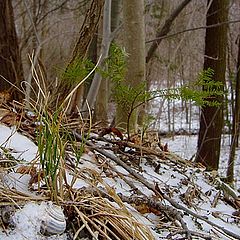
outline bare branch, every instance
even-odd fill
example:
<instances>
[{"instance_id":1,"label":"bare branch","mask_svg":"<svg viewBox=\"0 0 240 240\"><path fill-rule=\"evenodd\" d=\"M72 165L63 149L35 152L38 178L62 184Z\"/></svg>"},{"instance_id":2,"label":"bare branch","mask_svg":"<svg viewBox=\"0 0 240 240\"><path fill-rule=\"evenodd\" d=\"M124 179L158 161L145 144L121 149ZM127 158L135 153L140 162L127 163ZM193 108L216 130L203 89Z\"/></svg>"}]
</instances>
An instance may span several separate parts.
<instances>
[{"instance_id":1,"label":"bare branch","mask_svg":"<svg viewBox=\"0 0 240 240\"><path fill-rule=\"evenodd\" d=\"M45 18L50 14L55 11L56 11L64 6L69 0L65 0L65 1L58 5L52 9L51 9L47 12L40 18L37 19L37 24L36 22L37 25Z\"/></svg>"},{"instance_id":2,"label":"bare branch","mask_svg":"<svg viewBox=\"0 0 240 240\"><path fill-rule=\"evenodd\" d=\"M206 26L202 26L194 28L187 29L174 33L158 37L157 38L146 41L145 43L149 43L164 39L172 37L177 35L182 34L186 32L188 32L200 30L209 28L213 28L226 24L232 24L240 22L240 18L239 20L235 20L223 22L211 25Z\"/></svg>"},{"instance_id":3,"label":"bare branch","mask_svg":"<svg viewBox=\"0 0 240 240\"><path fill-rule=\"evenodd\" d=\"M149 49L147 53L146 60L146 62L147 64L152 57L158 46L162 40L161 37L165 36L170 30L170 28L173 22L184 8L186 7L188 3L190 3L191 0L184 0L172 13L169 17L165 22L163 26L157 34L157 37L158 39L154 41L153 42Z\"/></svg>"}]
</instances>

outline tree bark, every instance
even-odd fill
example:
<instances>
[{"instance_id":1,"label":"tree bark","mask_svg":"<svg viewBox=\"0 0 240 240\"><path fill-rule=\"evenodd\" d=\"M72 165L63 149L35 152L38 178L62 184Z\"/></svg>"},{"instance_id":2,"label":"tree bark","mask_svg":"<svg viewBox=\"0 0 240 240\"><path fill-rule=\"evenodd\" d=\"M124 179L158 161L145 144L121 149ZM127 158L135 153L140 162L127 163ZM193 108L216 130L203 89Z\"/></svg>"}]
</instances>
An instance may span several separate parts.
<instances>
[{"instance_id":1,"label":"tree bark","mask_svg":"<svg viewBox=\"0 0 240 240\"><path fill-rule=\"evenodd\" d=\"M131 87L136 87L145 80L145 36L144 13L144 0L133 0L129 1L127 0L123 0L123 9L124 39L124 46L128 55L127 59L125 79L125 84ZM116 124L120 127L126 129L128 127L132 130L136 130L138 115L138 113L135 109L130 120L130 126L126 125L128 124L129 110L124 106L119 103L117 107L116 118Z\"/></svg>"},{"instance_id":2,"label":"tree bark","mask_svg":"<svg viewBox=\"0 0 240 240\"><path fill-rule=\"evenodd\" d=\"M41 51L42 51L41 46L40 36L39 36L37 28L37 9L40 8L40 7L36 0L33 0L32 5L33 6L29 6L26 1L27 0L23 0L24 4L28 18L31 24L31 27L29 39L31 39L31 43L30 44L31 48L30 52L35 54L34 55L32 61L29 66L30 68L28 74L26 78L26 87L25 96L26 104L26 108L30 109L30 99L37 101L36 97L37 98L36 94L39 90L39 86L37 84L34 80L32 74L34 68L37 72L38 70L36 67L37 62L38 62ZM30 8L32 8L32 11L30 11ZM39 73L39 72L37 74L41 75Z\"/></svg>"},{"instance_id":3,"label":"tree bark","mask_svg":"<svg viewBox=\"0 0 240 240\"><path fill-rule=\"evenodd\" d=\"M221 138L223 123L223 96L213 96L207 100L212 101L216 101L221 105L217 106L206 106L202 107L201 111L200 124L200 129L198 139L198 148L196 158L196 162L200 163L206 166L207 170L218 170L220 151ZM222 25L214 28L207 28L206 31L205 44L205 48L204 69L210 68L214 70L214 74L213 79L216 82L221 82L223 86L225 81L226 61L227 32L227 25ZM207 26L210 25L227 21L228 13L228 0L207 0L210 6L207 12ZM205 89L203 87L203 92Z\"/></svg>"},{"instance_id":4,"label":"tree bark","mask_svg":"<svg viewBox=\"0 0 240 240\"><path fill-rule=\"evenodd\" d=\"M236 82L235 93L235 101L233 115L232 131L231 142L229 159L228 163L227 176L227 180L230 184L231 183L234 181L234 163L236 152L236 148L238 144L239 135L240 127L240 93L239 95L240 87L240 39L238 39L238 51L237 70Z\"/></svg>"},{"instance_id":5,"label":"tree bark","mask_svg":"<svg viewBox=\"0 0 240 240\"><path fill-rule=\"evenodd\" d=\"M101 110L101 116L98 117L102 120L107 120L107 79L103 78L99 72L96 72L95 74L88 93L86 101L87 101L90 108L91 109L93 108L101 85L102 83L102 98L100 102L99 103L99 110ZM109 49L111 41L110 34L111 36L111 0L105 0L104 8L103 13L103 34L101 48L101 55L100 66L104 68L104 62L108 56ZM87 103L85 103L83 107L84 114L85 118L89 116L88 112Z\"/></svg>"},{"instance_id":6,"label":"tree bark","mask_svg":"<svg viewBox=\"0 0 240 240\"><path fill-rule=\"evenodd\" d=\"M23 99L24 95L20 91L16 89L13 85L21 89L21 82L24 80L23 71L17 36L15 26L13 9L11 0L2 0L0 3L0 92L4 93L10 93L12 98L19 101ZM6 80L7 80L13 84L8 83Z\"/></svg>"},{"instance_id":7,"label":"tree bark","mask_svg":"<svg viewBox=\"0 0 240 240\"><path fill-rule=\"evenodd\" d=\"M111 32L113 32L119 27L120 21L120 16L121 10L122 0L112 0L111 11Z\"/></svg>"},{"instance_id":8,"label":"tree bark","mask_svg":"<svg viewBox=\"0 0 240 240\"><path fill-rule=\"evenodd\" d=\"M78 40L73 51L71 59L65 71L67 72L70 67L77 61L83 61L87 56L88 50L92 40L97 31L98 26L102 11L103 6L104 4L104 0L92 0L89 8L86 15L83 23L81 27ZM67 82L67 79L63 79L60 88L58 89L59 99L58 98L59 105L61 104L73 88L75 86L73 86ZM78 103L76 102L78 98L80 97L75 94L73 96L71 107L68 112L72 112L76 110ZM83 91L78 91L79 94Z\"/></svg>"}]
</instances>

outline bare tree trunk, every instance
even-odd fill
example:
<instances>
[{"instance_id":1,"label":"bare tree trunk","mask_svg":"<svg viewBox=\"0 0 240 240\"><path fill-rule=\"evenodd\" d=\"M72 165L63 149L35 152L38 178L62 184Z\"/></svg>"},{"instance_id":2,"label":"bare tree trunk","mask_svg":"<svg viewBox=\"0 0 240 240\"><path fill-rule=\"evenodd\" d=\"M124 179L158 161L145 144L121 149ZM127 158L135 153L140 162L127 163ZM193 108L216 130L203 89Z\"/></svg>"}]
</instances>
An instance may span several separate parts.
<instances>
[{"instance_id":1,"label":"bare tree trunk","mask_svg":"<svg viewBox=\"0 0 240 240\"><path fill-rule=\"evenodd\" d=\"M111 88L111 81L108 80L110 79L105 79L103 78L99 89L96 101L94 115L95 116L94 120L97 121L101 121L101 123L104 127L108 122L108 118L109 116L108 111L109 109L108 104L110 96ZM113 40L115 31L119 28L120 20L120 16L121 10L122 0L112 0L111 7L111 40L115 41Z\"/></svg>"},{"instance_id":2,"label":"bare tree trunk","mask_svg":"<svg viewBox=\"0 0 240 240\"><path fill-rule=\"evenodd\" d=\"M167 118L168 132L170 133L172 132L171 123L172 122L171 117L171 99L169 98L167 98ZM170 71L171 71L169 67L167 70L167 89L170 89L172 83L171 82L171 75ZM171 45L169 40L168 45L168 58L170 62L170 51Z\"/></svg>"},{"instance_id":3,"label":"bare tree trunk","mask_svg":"<svg viewBox=\"0 0 240 240\"><path fill-rule=\"evenodd\" d=\"M31 44L32 50L31 48L31 53L34 53L33 57L33 61L30 65L30 69L26 80L27 81L26 88L25 96L26 102L26 107L30 109L30 98L36 99L37 96L34 96L34 94L31 94L33 89L36 93L38 88L36 83L33 79L32 73L37 63L37 61L41 51L41 44L39 35L37 29L36 25L37 21L37 10L40 6L38 5L36 0L33 0L32 5L32 11L30 11L30 7L27 3L26 0L24 0L24 4L27 14L28 17L31 24L31 32L29 37L31 40Z\"/></svg>"},{"instance_id":4,"label":"bare tree trunk","mask_svg":"<svg viewBox=\"0 0 240 240\"><path fill-rule=\"evenodd\" d=\"M18 100L23 100L24 95L20 92L12 85L5 80L7 80L21 89L21 83L24 79L23 75L23 71L17 36L15 27L13 9L11 0L2 0L0 3L0 92L10 93L13 99Z\"/></svg>"},{"instance_id":5,"label":"bare tree trunk","mask_svg":"<svg viewBox=\"0 0 240 240\"><path fill-rule=\"evenodd\" d=\"M202 107L201 112L200 127L198 141L198 149L196 157L196 161L206 166L207 170L217 170L219 164L220 150L221 138L223 123L223 96L212 96L207 100L212 101L217 101L221 106L206 106ZM227 25L223 25L213 28L207 28L206 32L205 43L205 48L204 69L210 68L214 70L214 74L213 79L216 82L221 82L223 86L225 81L226 61L227 32ZM210 25L222 22L226 22L228 17L228 0L207 0L210 5L207 14L207 26Z\"/></svg>"},{"instance_id":6,"label":"bare tree trunk","mask_svg":"<svg viewBox=\"0 0 240 240\"><path fill-rule=\"evenodd\" d=\"M107 105L109 92L108 85L108 79L105 79L100 76L101 78L101 82L94 106L94 110L93 119L94 122L100 122L100 126L105 127L106 127L108 122ZM98 35L103 36L103 18L102 20L99 28ZM100 46L100 50L101 52L101 48L102 40L98 47L98 50ZM107 66L103 66L103 69L106 69Z\"/></svg>"},{"instance_id":7,"label":"bare tree trunk","mask_svg":"<svg viewBox=\"0 0 240 240\"><path fill-rule=\"evenodd\" d=\"M93 108L96 101L96 98L99 92L100 85L102 84L102 86L104 90L104 92L102 96L101 106L99 106L102 112L101 115L102 120L106 120L107 118L107 80L106 78L102 78L100 73L96 72L93 79L92 83L87 96L86 102L83 107L84 115L84 117L88 117L88 111L87 102L91 110ZM101 68L102 66L103 68L105 59L108 57L108 54L111 41L111 0L105 0L103 15L103 35L101 49L100 54L101 52L100 58L101 56L100 64Z\"/></svg>"},{"instance_id":8,"label":"bare tree trunk","mask_svg":"<svg viewBox=\"0 0 240 240\"><path fill-rule=\"evenodd\" d=\"M136 87L145 80L145 36L144 13L144 0L133 0L129 1L127 0L123 0L123 11L124 37L124 44L126 51L128 55L126 67L125 84L131 87ZM138 117L138 112L139 111L135 110L132 115L129 126L127 126L129 115L129 109L119 103L117 107L116 119L116 123L121 127L125 129L128 127L132 130L136 130L137 123Z\"/></svg>"},{"instance_id":9,"label":"bare tree trunk","mask_svg":"<svg viewBox=\"0 0 240 240\"><path fill-rule=\"evenodd\" d=\"M121 10L122 0L112 0L111 11L111 31L113 32L119 27L120 21L120 14Z\"/></svg>"},{"instance_id":10,"label":"bare tree trunk","mask_svg":"<svg viewBox=\"0 0 240 240\"><path fill-rule=\"evenodd\" d=\"M87 56L88 50L91 42L95 34L96 34L100 18L102 12L102 8L104 3L104 0L92 0L79 33L79 38L73 51L72 57L65 71L67 72L69 68L71 68L72 65L76 64L76 61L83 61ZM69 84L67 79L63 79L62 83L57 93L59 96L58 102L61 104L74 86L71 86L71 84ZM71 109L68 111L71 112L76 111L76 107L78 106L77 99L79 99L79 97L75 94L72 100ZM81 94L82 91L77 92Z\"/></svg>"},{"instance_id":11,"label":"bare tree trunk","mask_svg":"<svg viewBox=\"0 0 240 240\"><path fill-rule=\"evenodd\" d=\"M239 95L240 87L240 39L238 39L238 51L237 70L236 84L235 91L235 101L233 115L232 132L231 141L230 154L228 163L227 176L227 181L230 183L232 183L234 179L234 165L235 153L238 142L240 127L240 117L239 119L240 113L240 93Z\"/></svg>"}]
</instances>

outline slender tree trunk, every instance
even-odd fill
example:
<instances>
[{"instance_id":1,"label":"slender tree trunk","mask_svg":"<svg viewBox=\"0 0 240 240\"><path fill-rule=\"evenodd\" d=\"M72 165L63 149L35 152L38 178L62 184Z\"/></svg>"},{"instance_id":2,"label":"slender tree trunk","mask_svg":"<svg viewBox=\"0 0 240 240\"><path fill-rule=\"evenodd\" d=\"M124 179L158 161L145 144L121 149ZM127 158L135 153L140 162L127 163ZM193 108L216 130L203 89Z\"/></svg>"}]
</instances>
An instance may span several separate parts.
<instances>
[{"instance_id":1,"label":"slender tree trunk","mask_svg":"<svg viewBox=\"0 0 240 240\"><path fill-rule=\"evenodd\" d=\"M87 103L85 103L83 107L84 115L86 117L88 117L88 113L87 102L91 110L93 108L96 101L97 96L99 92L99 89L102 83L102 89L103 93L102 98L100 103L99 101L99 107L101 111L101 120L106 120L107 118L107 79L101 77L101 73L97 72L95 74L92 82L86 99ZM110 38L111 32L111 0L105 0L104 8L103 13L103 35L101 49L101 55L100 66L104 68L104 62L108 56L109 49L111 41L111 36Z\"/></svg>"},{"instance_id":2,"label":"slender tree trunk","mask_svg":"<svg viewBox=\"0 0 240 240\"><path fill-rule=\"evenodd\" d=\"M109 93L108 84L108 79L104 78L101 77L103 76L98 76L101 78L101 82L94 106L94 111L93 118L94 122L100 122L100 126L105 127L107 126L108 118L107 109L107 105ZM103 22L103 18L102 20L99 29L98 35L103 36L103 27L104 29ZM103 67L105 70L107 66L103 66ZM101 46L102 42L101 42L100 47L101 49Z\"/></svg>"},{"instance_id":3,"label":"slender tree trunk","mask_svg":"<svg viewBox=\"0 0 240 240\"><path fill-rule=\"evenodd\" d=\"M221 106L206 106L202 107L201 111L200 128L198 140L198 149L196 158L196 162L198 162L206 166L207 170L217 170L219 164L220 150L221 138L223 123L223 96L213 96L207 100L212 101L217 101ZM207 28L206 32L205 43L205 48L204 69L212 68L214 71L213 81L220 82L224 85L225 80L226 60L227 31L227 25L223 25L213 28ZM228 0L207 0L210 5L207 14L207 25L210 25L222 22L226 22L228 14Z\"/></svg>"},{"instance_id":4,"label":"slender tree trunk","mask_svg":"<svg viewBox=\"0 0 240 240\"><path fill-rule=\"evenodd\" d=\"M240 87L240 39L238 39L238 51L237 70L236 84L235 93L235 104L233 114L232 133L231 140L230 153L228 165L227 174L227 181L230 183L232 183L234 179L234 165L235 153L238 142L240 127L240 117L239 119L240 113L240 93L239 95Z\"/></svg>"},{"instance_id":5,"label":"slender tree trunk","mask_svg":"<svg viewBox=\"0 0 240 240\"><path fill-rule=\"evenodd\" d=\"M5 80L7 80L16 86L21 89L21 83L24 79L23 73L23 69L21 59L17 37L14 20L14 15L11 0L2 0L0 3L0 92L6 92L10 93L12 97L16 100L23 100L24 95L20 92L14 87Z\"/></svg>"},{"instance_id":6,"label":"slender tree trunk","mask_svg":"<svg viewBox=\"0 0 240 240\"><path fill-rule=\"evenodd\" d=\"M26 107L30 109L30 98L35 100L36 101L37 96L35 95L39 90L37 85L33 78L32 73L38 61L41 50L42 50L40 46L41 46L40 37L38 33L37 26L37 9L40 7L36 0L33 0L32 5L33 6L29 6L26 1L27 0L24 0L24 6L27 13L28 18L31 25L31 30L29 38L31 39L31 54L33 54L33 56L32 63L29 62L29 70L28 75L26 79L27 82L26 87L25 97L26 101ZM29 10L31 9L32 11ZM36 71L38 70L37 68ZM40 76L39 72L38 73Z\"/></svg>"},{"instance_id":7,"label":"slender tree trunk","mask_svg":"<svg viewBox=\"0 0 240 240\"><path fill-rule=\"evenodd\" d=\"M111 83L109 80L110 79L102 78L96 101L94 114L95 116L94 120L97 121L101 121L102 125L105 126L108 122L108 108L109 110L108 104L110 95ZM120 22L120 17L122 1L120 0L112 0L111 5L111 21L110 25L111 29L111 35L110 39L111 41L114 37L113 35L115 30L118 29ZM107 30L109 28L103 27ZM106 32L105 34L102 36L106 36ZM108 22L105 23L109 24Z\"/></svg>"},{"instance_id":8,"label":"slender tree trunk","mask_svg":"<svg viewBox=\"0 0 240 240\"><path fill-rule=\"evenodd\" d=\"M92 62L94 65L97 64L99 53L99 39L98 35L102 33L99 33L99 28L103 27L102 26L100 22L99 24L100 26L99 26L96 34L93 38L91 43L89 47L88 53L88 57ZM91 83L93 79L94 75L93 75L88 79L87 79L83 86L81 86L83 93L83 98L81 100L81 106L82 108L84 104L91 85Z\"/></svg>"},{"instance_id":9,"label":"slender tree trunk","mask_svg":"<svg viewBox=\"0 0 240 240\"><path fill-rule=\"evenodd\" d=\"M124 37L124 46L128 55L126 67L125 84L131 87L136 87L145 80L145 36L144 13L144 0L123 0L123 11ZM127 126L129 115L129 109L122 105L118 104L117 108L116 117L116 121L117 125L125 129L128 127L132 130L136 130L138 116L138 112L136 109L132 114L130 120L130 126Z\"/></svg>"},{"instance_id":10,"label":"slender tree trunk","mask_svg":"<svg viewBox=\"0 0 240 240\"><path fill-rule=\"evenodd\" d=\"M113 32L119 27L120 21L120 17L122 2L122 0L112 0L111 11L111 31Z\"/></svg>"},{"instance_id":11,"label":"slender tree trunk","mask_svg":"<svg viewBox=\"0 0 240 240\"><path fill-rule=\"evenodd\" d=\"M86 59L89 47L94 36L96 34L100 18L102 13L102 9L104 4L104 0L92 0L89 8L86 15L83 23L80 30L79 37L79 38L73 51L72 57L65 71L67 72L70 67L80 61L84 61L84 59ZM69 85L68 79L63 79L61 86L58 88L58 92L57 92L59 99L57 99L58 103L61 104L73 88L73 87L75 87L70 84ZM75 92L75 94L72 100L71 109L69 109L69 112L73 112L76 111L76 107L78 106L77 99L79 99ZM77 93L82 93L82 90ZM80 82L83 79L79 79Z\"/></svg>"}]
</instances>

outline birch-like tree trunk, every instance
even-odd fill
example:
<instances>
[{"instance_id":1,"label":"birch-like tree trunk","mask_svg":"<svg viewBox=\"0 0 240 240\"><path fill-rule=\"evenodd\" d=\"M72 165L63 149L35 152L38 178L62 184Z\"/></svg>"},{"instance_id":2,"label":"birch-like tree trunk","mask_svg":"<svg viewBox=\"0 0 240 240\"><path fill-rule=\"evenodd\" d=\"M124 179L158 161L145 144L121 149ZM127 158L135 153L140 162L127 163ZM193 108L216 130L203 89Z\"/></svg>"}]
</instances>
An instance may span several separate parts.
<instances>
[{"instance_id":1,"label":"birch-like tree trunk","mask_svg":"<svg viewBox=\"0 0 240 240\"><path fill-rule=\"evenodd\" d=\"M108 122L108 114L107 114L109 107L108 109L108 104L110 96L111 88L111 82L107 79L102 79L96 101L94 114L95 116L94 120L97 121L101 121L103 125ZM119 28L120 20L121 8L122 4L122 0L112 0L111 7L111 40L115 41L114 40L115 31Z\"/></svg>"},{"instance_id":2,"label":"birch-like tree trunk","mask_svg":"<svg viewBox=\"0 0 240 240\"><path fill-rule=\"evenodd\" d=\"M131 87L136 87L145 80L145 35L144 12L144 0L123 0L123 12L124 44L125 50L128 55L127 59L125 79L125 83ZM118 104L117 108L116 117L116 124L121 127L126 129L128 123L129 111L124 105ZM131 130L136 130L137 125L138 113L137 108L131 116L129 126Z\"/></svg>"}]
</instances>

